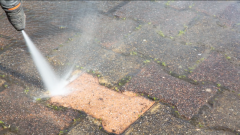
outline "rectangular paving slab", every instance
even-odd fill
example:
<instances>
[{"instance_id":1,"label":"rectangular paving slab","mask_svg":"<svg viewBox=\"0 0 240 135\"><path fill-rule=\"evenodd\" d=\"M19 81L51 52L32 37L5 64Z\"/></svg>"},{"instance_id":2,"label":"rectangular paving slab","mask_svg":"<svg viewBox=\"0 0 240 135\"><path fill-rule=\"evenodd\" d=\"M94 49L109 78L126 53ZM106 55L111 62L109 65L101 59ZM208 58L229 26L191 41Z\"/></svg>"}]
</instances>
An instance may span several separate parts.
<instances>
[{"instance_id":1,"label":"rectangular paving slab","mask_svg":"<svg viewBox=\"0 0 240 135\"><path fill-rule=\"evenodd\" d=\"M71 125L71 124L74 118L78 116L78 112L72 110L58 111L49 108L39 103L35 102L24 93L24 89L21 87L14 85L13 85L1 92L0 93L0 121L4 122L4 124L8 127L14 127L18 128L17 133L21 135L34 134L49 134L47 135L54 134L58 134L60 130L62 130L66 128Z\"/></svg>"},{"instance_id":2,"label":"rectangular paving slab","mask_svg":"<svg viewBox=\"0 0 240 135\"><path fill-rule=\"evenodd\" d=\"M83 111L98 119L102 120L102 125L104 129L108 132L119 134L125 130L135 121L146 111L155 103L149 100L142 97L139 97L134 94L128 92L122 94L109 89L103 86L99 85L98 80L91 75L84 73L78 77L78 78L68 85L68 88L73 91L73 92L66 96L57 96L51 98L51 102L65 107L70 107L74 109Z\"/></svg>"},{"instance_id":3,"label":"rectangular paving slab","mask_svg":"<svg viewBox=\"0 0 240 135\"><path fill-rule=\"evenodd\" d=\"M240 70L230 62L231 58L232 57L226 56L222 56L224 55L214 52L216 53L213 53L202 63L194 70L192 74L189 75L189 77L195 80L200 81L209 82L207 81L212 82L219 86L223 86L230 90L235 91L240 91Z\"/></svg>"},{"instance_id":4,"label":"rectangular paving slab","mask_svg":"<svg viewBox=\"0 0 240 135\"><path fill-rule=\"evenodd\" d=\"M164 72L162 68L157 64L153 63L150 63L149 65L144 68L128 83L127 83L123 89L127 91L139 92L140 93L145 93L152 97L154 97L158 99L160 99L160 101L166 102L173 105L177 107L179 114L189 119L195 114L197 114L200 107L205 104L208 100L210 98L216 93L217 89L215 86L206 85L195 85L179 79L172 76Z\"/></svg>"}]
</instances>

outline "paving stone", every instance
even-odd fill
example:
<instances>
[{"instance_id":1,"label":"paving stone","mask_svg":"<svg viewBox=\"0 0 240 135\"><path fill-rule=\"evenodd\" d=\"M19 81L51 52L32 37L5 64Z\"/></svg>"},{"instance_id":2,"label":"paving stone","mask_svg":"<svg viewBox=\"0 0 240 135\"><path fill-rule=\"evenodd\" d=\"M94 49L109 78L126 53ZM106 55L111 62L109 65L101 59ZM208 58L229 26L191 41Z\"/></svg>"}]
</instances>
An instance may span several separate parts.
<instances>
[{"instance_id":1,"label":"paving stone","mask_svg":"<svg viewBox=\"0 0 240 135\"><path fill-rule=\"evenodd\" d=\"M191 134L204 135L202 134L210 135L214 135L218 134L223 135L233 135L234 133L221 130L210 130L196 127L185 121L177 118L170 115L171 109L168 107L161 104L156 104L132 125L128 130L124 132L124 135L144 135L149 134L147 135L153 134L151 135L170 134Z\"/></svg>"},{"instance_id":2,"label":"paving stone","mask_svg":"<svg viewBox=\"0 0 240 135\"><path fill-rule=\"evenodd\" d=\"M184 25L187 25L196 15L194 12L190 11L177 11L173 9L169 8L167 8L163 5L161 3L146 1L131 1L126 5L122 7L116 11L115 15L120 17L123 18L131 18L136 20L140 20L146 23L150 23L160 27L164 34L169 35L167 36L177 35L180 30L184 29Z\"/></svg>"},{"instance_id":3,"label":"paving stone","mask_svg":"<svg viewBox=\"0 0 240 135\"><path fill-rule=\"evenodd\" d=\"M195 80L199 81L203 81L208 82L208 81L213 82L220 85L225 87L233 91L239 91L240 85L240 73L239 69L232 64L227 58L229 57L225 56L224 56L218 53L213 53L201 64L197 67L189 77Z\"/></svg>"},{"instance_id":4,"label":"paving stone","mask_svg":"<svg viewBox=\"0 0 240 135\"><path fill-rule=\"evenodd\" d=\"M198 119L198 121L202 123L202 124L212 128L213 129L223 130L230 131L234 131L240 133L240 121L239 123L240 115L239 103L240 99L240 92L232 92L226 91L222 94L214 98L213 104L213 108L211 108L204 110L201 114Z\"/></svg>"},{"instance_id":5,"label":"paving stone","mask_svg":"<svg viewBox=\"0 0 240 135\"><path fill-rule=\"evenodd\" d=\"M198 46L195 44L190 45L186 45L186 41L183 45L183 43L174 41L169 38L163 37L160 35L156 33L160 32L151 27L153 26L145 25L143 25L141 30L138 31L130 35L125 41L125 43L128 47L126 50L128 51L128 55L131 51L134 51L144 55L148 57L157 58L157 60L161 62L165 62L169 69L169 70L179 74L183 74L185 72L184 70L195 65L198 60L199 60L209 53L208 48L203 46Z\"/></svg>"},{"instance_id":6,"label":"paving stone","mask_svg":"<svg viewBox=\"0 0 240 135\"><path fill-rule=\"evenodd\" d=\"M108 134L100 130L100 126L102 125L97 125L96 122L97 120L88 116L87 118L82 121L73 128L68 132L68 135L94 135L92 134L97 135L106 135Z\"/></svg>"},{"instance_id":7,"label":"paving stone","mask_svg":"<svg viewBox=\"0 0 240 135\"><path fill-rule=\"evenodd\" d=\"M179 114L188 119L190 119L193 115L198 113L199 108L202 106L216 93L217 89L216 87L208 85L206 86L194 85L169 75L162 70L158 65L154 63L150 63L149 65L144 68L128 83L127 83L123 89L127 91L139 92L140 93L145 93L151 96L151 97L155 97L161 101L168 103L177 107Z\"/></svg>"},{"instance_id":8,"label":"paving stone","mask_svg":"<svg viewBox=\"0 0 240 135\"><path fill-rule=\"evenodd\" d=\"M216 50L220 51L224 53L228 52L228 54L232 57L236 58L236 60L239 64L239 59L240 59L239 55L240 49L239 45L240 45L240 38L238 27L235 27L235 30L230 27L229 27L219 19L205 16L203 16L200 21L199 21L195 23L190 27L187 30L183 36L181 36L181 41L178 42L186 42L190 43L199 47L201 46L205 46L209 48L211 48L211 50Z\"/></svg>"},{"instance_id":9,"label":"paving stone","mask_svg":"<svg viewBox=\"0 0 240 135\"><path fill-rule=\"evenodd\" d=\"M107 132L119 134L125 130L135 121L146 111L154 104L154 102L144 98L143 97L133 96L133 94L125 93L122 94L114 91L103 86L99 85L98 79L93 77L94 76L84 73L71 83L67 87L72 91L69 95L65 96L56 96L51 98L51 102L65 107L70 107L74 109L83 111L92 116L98 119L101 119L103 127Z\"/></svg>"},{"instance_id":10,"label":"paving stone","mask_svg":"<svg viewBox=\"0 0 240 135\"><path fill-rule=\"evenodd\" d=\"M60 130L64 129L71 125L72 122L74 118L78 116L78 112L69 109L64 111L58 111L48 108L41 104L35 102L24 93L24 89L20 86L12 85L7 89L1 92L0 95L0 113L0 120L4 122L5 124L18 127L18 133L21 134L58 134Z\"/></svg>"}]
</instances>

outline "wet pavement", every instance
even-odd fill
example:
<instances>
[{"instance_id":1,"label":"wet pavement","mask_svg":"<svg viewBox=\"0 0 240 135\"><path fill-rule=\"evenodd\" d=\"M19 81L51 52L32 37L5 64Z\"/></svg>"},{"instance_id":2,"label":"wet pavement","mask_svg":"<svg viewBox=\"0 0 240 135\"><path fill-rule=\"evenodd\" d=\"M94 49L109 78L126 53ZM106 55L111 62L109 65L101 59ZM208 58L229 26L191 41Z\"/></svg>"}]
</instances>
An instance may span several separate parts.
<instances>
[{"instance_id":1,"label":"wet pavement","mask_svg":"<svg viewBox=\"0 0 240 135\"><path fill-rule=\"evenodd\" d=\"M240 3L236 1L219 1L96 1L23 1L24 9L27 17L26 32L52 66L57 74L61 77L69 73L80 78L75 85L79 90L68 97L64 97L60 100L55 100L60 97L46 98L38 98L46 91L21 34L11 26L2 10L0 10L0 129L0 134L16 134L20 135L31 134L67 134L71 135L100 134L124 134L128 135L137 134L240 134L239 120L240 116L239 104L240 96L239 85L240 65ZM144 104L148 104L148 107L140 107ZM117 116L110 117L111 112ZM126 108L125 112L119 108ZM81 89L87 89L84 93ZM117 117L123 117L120 121ZM102 101L107 101L105 105Z\"/></svg>"}]
</instances>

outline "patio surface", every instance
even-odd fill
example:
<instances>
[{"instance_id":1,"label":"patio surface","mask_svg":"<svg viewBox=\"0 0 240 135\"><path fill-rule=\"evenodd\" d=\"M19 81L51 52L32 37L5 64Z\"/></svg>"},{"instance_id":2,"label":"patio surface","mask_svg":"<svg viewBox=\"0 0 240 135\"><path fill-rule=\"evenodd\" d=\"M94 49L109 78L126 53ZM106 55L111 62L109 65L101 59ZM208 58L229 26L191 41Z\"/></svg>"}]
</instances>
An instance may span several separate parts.
<instances>
[{"instance_id":1,"label":"patio surface","mask_svg":"<svg viewBox=\"0 0 240 135\"><path fill-rule=\"evenodd\" d=\"M9 23L3 10L0 11L0 134L13 135L28 135L32 134L45 135L56 134L81 135L112 134L135 135L185 134L214 135L232 135L240 134L240 33L240 2L233 1L112 1L24 1L23 4L25 13L27 17L25 30L44 56L49 62L58 76L62 77L68 73L78 77L67 86L74 91L69 95L44 98L38 98L47 93L22 36L21 32L17 32Z\"/></svg>"}]
</instances>

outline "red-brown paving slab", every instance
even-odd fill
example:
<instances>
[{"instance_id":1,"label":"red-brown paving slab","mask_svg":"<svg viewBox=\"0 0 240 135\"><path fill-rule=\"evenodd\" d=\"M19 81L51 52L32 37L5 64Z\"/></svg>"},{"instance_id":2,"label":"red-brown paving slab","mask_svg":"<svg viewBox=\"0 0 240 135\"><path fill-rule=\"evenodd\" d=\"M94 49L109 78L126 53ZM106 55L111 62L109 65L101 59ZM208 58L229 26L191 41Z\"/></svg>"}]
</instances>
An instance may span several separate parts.
<instances>
[{"instance_id":1,"label":"red-brown paving slab","mask_svg":"<svg viewBox=\"0 0 240 135\"><path fill-rule=\"evenodd\" d=\"M227 58L227 55L226 58L222 55L217 53L213 53L202 63L197 67L191 75L189 75L189 78L200 81L210 81L219 84L221 84L221 86L224 86L231 90L238 91L239 91L240 85L240 70L235 67L231 64Z\"/></svg>"},{"instance_id":2,"label":"red-brown paving slab","mask_svg":"<svg viewBox=\"0 0 240 135\"><path fill-rule=\"evenodd\" d=\"M66 128L71 124L73 120L78 114L78 113L72 110L58 111L48 108L41 104L35 102L26 95L23 88L18 86L12 86L8 89L3 90L5 91L0 92L0 120L9 125L18 127L20 133L25 135L34 134L42 134L49 135L54 134L54 135L58 134L60 130L62 130Z\"/></svg>"},{"instance_id":3,"label":"red-brown paving slab","mask_svg":"<svg viewBox=\"0 0 240 135\"><path fill-rule=\"evenodd\" d=\"M158 98L161 101L171 104L177 107L179 114L188 119L190 119L193 115L198 113L199 108L206 103L209 98L210 98L216 93L217 89L215 86L200 86L191 84L187 82L171 76L164 72L158 65L154 63L150 63L147 67L143 68L130 82L126 84L124 89L127 91L131 91L136 92L145 93L152 97Z\"/></svg>"},{"instance_id":4,"label":"red-brown paving slab","mask_svg":"<svg viewBox=\"0 0 240 135\"><path fill-rule=\"evenodd\" d=\"M149 100L142 97L135 96L134 98L132 93L122 94L111 90L103 86L99 85L98 80L91 75L84 73L67 86L73 90L75 90L67 96L61 97L63 96L58 96L51 98L51 102L59 104L66 107L70 107L74 109L81 110L89 114L98 119L102 119L102 125L106 131L111 132L118 134L122 133L126 129L135 121L137 120L139 116L149 109L155 102Z\"/></svg>"}]
</instances>

